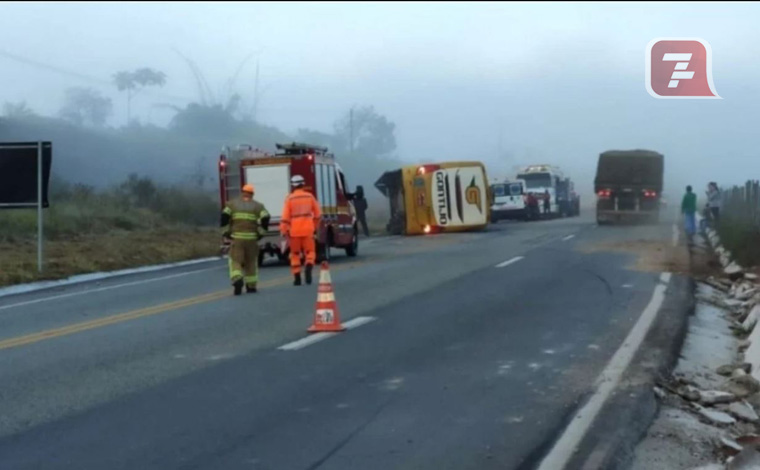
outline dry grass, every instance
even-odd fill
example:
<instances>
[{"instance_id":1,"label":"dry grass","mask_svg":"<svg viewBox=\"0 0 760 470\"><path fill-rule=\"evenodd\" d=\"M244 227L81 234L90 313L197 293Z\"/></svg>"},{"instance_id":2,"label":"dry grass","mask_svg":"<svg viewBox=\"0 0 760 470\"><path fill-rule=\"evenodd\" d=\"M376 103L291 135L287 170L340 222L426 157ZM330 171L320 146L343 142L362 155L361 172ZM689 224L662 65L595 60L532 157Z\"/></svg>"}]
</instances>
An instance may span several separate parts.
<instances>
[{"instance_id":1,"label":"dry grass","mask_svg":"<svg viewBox=\"0 0 760 470\"><path fill-rule=\"evenodd\" d=\"M79 236L64 240L53 240L45 243L45 272L41 275L37 274L36 255L36 244L32 242L0 242L0 285L7 285L44 280L65 278L77 274L124 269L156 264L175 262L217 255L219 249L220 239L218 230L206 228L190 228L182 226L169 229L130 232L117 231L97 236Z\"/></svg>"}]
</instances>

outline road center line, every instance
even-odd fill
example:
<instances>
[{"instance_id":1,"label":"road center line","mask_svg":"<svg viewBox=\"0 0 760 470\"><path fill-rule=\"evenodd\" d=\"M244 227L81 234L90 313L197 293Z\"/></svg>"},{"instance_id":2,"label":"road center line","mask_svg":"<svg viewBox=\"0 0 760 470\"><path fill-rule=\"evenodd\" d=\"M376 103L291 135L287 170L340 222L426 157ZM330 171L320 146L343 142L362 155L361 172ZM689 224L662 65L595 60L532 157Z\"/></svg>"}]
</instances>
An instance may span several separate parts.
<instances>
[{"instance_id":1,"label":"road center line","mask_svg":"<svg viewBox=\"0 0 760 470\"><path fill-rule=\"evenodd\" d=\"M575 236L576 235L573 234L569 235L563 238L562 241L567 241L575 237Z\"/></svg>"},{"instance_id":2,"label":"road center line","mask_svg":"<svg viewBox=\"0 0 760 470\"><path fill-rule=\"evenodd\" d=\"M41 341L73 334L110 325L168 312L186 307L218 300L232 296L232 292L226 289L207 294L122 313L108 316L88 321L76 323L62 327L42 331L21 336L13 337L0 341L0 350L32 344ZM288 276L277 278L259 283L259 289L288 284L292 278ZM365 264L362 260L331 268L333 272Z\"/></svg>"},{"instance_id":3,"label":"road center line","mask_svg":"<svg viewBox=\"0 0 760 470\"><path fill-rule=\"evenodd\" d=\"M502 268L517 262L523 259L525 257L521 256L518 256L511 259L498 264L494 267L498 268Z\"/></svg>"},{"instance_id":4,"label":"road center line","mask_svg":"<svg viewBox=\"0 0 760 470\"><path fill-rule=\"evenodd\" d=\"M652 325L660 308L664 302L667 285L659 283L655 288L651 299L636 323L615 354L595 382L595 391L588 401L572 418L569 425L539 466L538 470L561 470L565 468L606 401L612 394Z\"/></svg>"},{"instance_id":5,"label":"road center line","mask_svg":"<svg viewBox=\"0 0 760 470\"><path fill-rule=\"evenodd\" d=\"M293 342L286 344L277 348L278 350L289 351L293 351L301 349L336 335L340 333L324 332L319 332ZM375 320L375 317L357 317L342 324L349 330L350 330L371 322Z\"/></svg>"},{"instance_id":6,"label":"road center line","mask_svg":"<svg viewBox=\"0 0 760 470\"><path fill-rule=\"evenodd\" d=\"M0 306L0 310L2 310L35 304L55 300L81 295L90 294L115 289L143 284L158 281L186 276L202 272L226 268L226 266L215 266L215 267L200 269L171 275L142 280L97 288L57 295L33 300L25 301L7 305Z\"/></svg>"}]
</instances>

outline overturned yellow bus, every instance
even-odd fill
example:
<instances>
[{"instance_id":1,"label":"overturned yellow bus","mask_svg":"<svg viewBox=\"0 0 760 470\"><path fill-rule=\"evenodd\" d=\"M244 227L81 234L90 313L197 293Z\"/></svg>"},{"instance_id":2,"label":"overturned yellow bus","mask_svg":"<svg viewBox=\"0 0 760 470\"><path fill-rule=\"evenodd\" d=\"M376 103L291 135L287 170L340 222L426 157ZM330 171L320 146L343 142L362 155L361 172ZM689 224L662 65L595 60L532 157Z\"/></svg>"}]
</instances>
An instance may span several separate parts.
<instances>
[{"instance_id":1,"label":"overturned yellow bus","mask_svg":"<svg viewBox=\"0 0 760 470\"><path fill-rule=\"evenodd\" d=\"M466 161L462 162L445 162L434 164L412 165L384 173L374 186L390 200L390 219L386 227L389 234L402 235L412 235L476 230L485 228L490 220L491 196L485 167L481 162Z\"/></svg>"}]
</instances>

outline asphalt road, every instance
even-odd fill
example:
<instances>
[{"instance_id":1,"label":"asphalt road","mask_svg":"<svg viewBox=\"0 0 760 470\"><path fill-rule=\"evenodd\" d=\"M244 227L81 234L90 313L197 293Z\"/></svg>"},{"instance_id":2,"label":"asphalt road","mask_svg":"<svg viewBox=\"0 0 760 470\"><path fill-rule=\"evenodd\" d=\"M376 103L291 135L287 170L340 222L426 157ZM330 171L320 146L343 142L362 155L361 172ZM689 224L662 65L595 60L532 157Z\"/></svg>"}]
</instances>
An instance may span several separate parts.
<instances>
[{"instance_id":1,"label":"asphalt road","mask_svg":"<svg viewBox=\"0 0 760 470\"><path fill-rule=\"evenodd\" d=\"M286 267L263 267L259 293L233 297L226 276L226 262L217 262L0 299L0 469L294 469L510 469L534 463L539 450L558 434L649 302L660 273L629 270L634 254L608 251L584 252L577 248L612 240L671 239L671 226L597 227L589 217L530 223L499 223L485 232L408 238L390 237L362 241L358 258L335 257L330 268L342 320L353 328L291 350L277 349L306 337L313 316L317 285L293 287Z\"/></svg>"}]
</instances>

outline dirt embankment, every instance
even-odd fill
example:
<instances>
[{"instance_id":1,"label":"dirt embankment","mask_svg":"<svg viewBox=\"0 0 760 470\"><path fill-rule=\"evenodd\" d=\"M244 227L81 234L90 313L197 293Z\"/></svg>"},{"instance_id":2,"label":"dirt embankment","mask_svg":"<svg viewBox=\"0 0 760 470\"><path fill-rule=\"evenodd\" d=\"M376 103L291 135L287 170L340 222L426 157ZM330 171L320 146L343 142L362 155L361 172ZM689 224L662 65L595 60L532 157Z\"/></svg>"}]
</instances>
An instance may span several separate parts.
<instances>
[{"instance_id":1,"label":"dirt embankment","mask_svg":"<svg viewBox=\"0 0 760 470\"><path fill-rule=\"evenodd\" d=\"M628 267L628 269L650 272L669 272L674 274L689 275L700 278L706 277L719 271L720 265L708 250L698 246L693 247L690 257L688 247L681 243L674 247L671 240L655 240L640 239L624 241L613 241L581 246L579 250L585 253L604 252L618 252L636 255L636 257Z\"/></svg>"}]
</instances>

